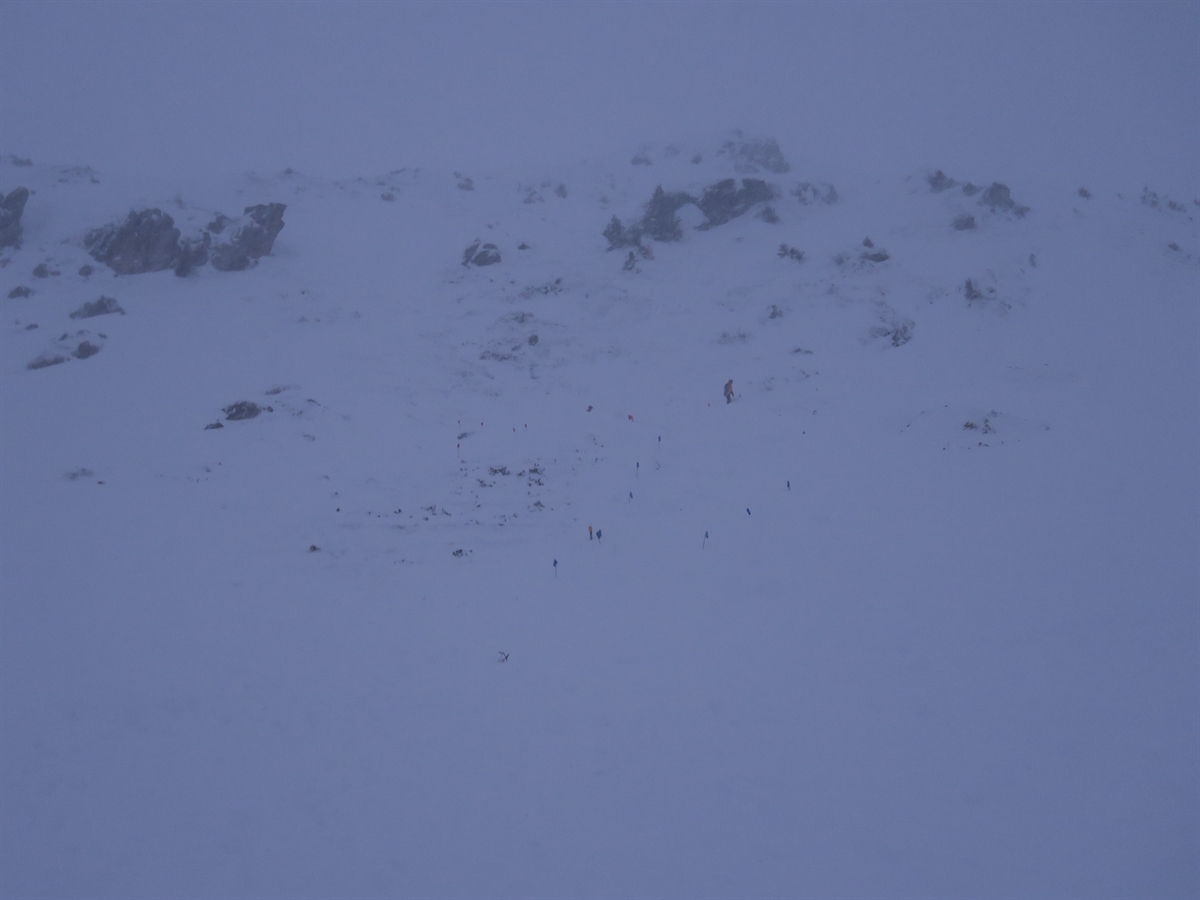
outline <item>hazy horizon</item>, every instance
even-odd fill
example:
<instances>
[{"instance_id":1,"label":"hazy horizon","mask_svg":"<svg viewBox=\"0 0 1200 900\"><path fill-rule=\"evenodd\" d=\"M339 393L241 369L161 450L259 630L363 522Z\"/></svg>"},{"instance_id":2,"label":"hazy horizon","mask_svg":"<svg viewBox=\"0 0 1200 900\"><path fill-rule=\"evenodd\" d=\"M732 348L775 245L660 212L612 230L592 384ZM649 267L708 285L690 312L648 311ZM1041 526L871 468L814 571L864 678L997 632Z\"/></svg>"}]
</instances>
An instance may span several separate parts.
<instances>
[{"instance_id":1,"label":"hazy horizon","mask_svg":"<svg viewBox=\"0 0 1200 900\"><path fill-rule=\"evenodd\" d=\"M1089 3L403 3L41 3L10 0L0 5L6 48L0 59L0 151L63 165L90 165L111 176L172 179L197 170L233 172L293 169L330 177L381 172L403 165L466 167L572 165L594 154L729 128L776 136L796 163L890 174L924 167L973 168L1004 181L1071 178L1128 189L1146 180L1179 195L1197 193L1200 5L1192 2Z\"/></svg>"}]
</instances>

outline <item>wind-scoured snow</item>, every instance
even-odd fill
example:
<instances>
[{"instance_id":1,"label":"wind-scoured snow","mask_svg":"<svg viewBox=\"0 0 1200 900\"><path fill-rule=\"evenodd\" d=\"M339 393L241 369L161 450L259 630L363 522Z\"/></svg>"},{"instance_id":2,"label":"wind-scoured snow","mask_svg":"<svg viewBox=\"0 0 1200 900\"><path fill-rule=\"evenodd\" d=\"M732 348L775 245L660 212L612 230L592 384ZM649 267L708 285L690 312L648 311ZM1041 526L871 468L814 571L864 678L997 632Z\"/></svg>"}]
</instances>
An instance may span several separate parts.
<instances>
[{"instance_id":1,"label":"wind-scoured snow","mask_svg":"<svg viewBox=\"0 0 1200 900\"><path fill-rule=\"evenodd\" d=\"M979 206L979 197L930 189L933 172L836 182L836 203L802 202L796 186L833 180L793 156L789 172L740 173L717 137L705 144L648 145L554 172L405 170L343 181L293 172L194 183L178 196L140 196L127 185L49 165L0 165L4 188L31 187L21 248L3 252L2 305L0 383L3 580L3 893L9 896L1184 896L1196 885L1197 212L1144 202L1138 185L1008 185L1026 215ZM270 201L288 204L274 251L248 271L115 276L83 250L86 231L149 205L168 211L182 230ZM775 223L758 206L711 229L694 205L681 210L683 237L628 258L601 234L612 217L635 221L658 185L698 197L707 185L749 176L773 186ZM500 263L463 265L465 247L494 243ZM104 295L125 312L71 318ZM29 362L65 346L63 363L29 369ZM86 338L101 349L83 359L66 352ZM261 410L250 418L226 418L243 401ZM983 171L947 174L988 187Z\"/></svg>"}]
</instances>

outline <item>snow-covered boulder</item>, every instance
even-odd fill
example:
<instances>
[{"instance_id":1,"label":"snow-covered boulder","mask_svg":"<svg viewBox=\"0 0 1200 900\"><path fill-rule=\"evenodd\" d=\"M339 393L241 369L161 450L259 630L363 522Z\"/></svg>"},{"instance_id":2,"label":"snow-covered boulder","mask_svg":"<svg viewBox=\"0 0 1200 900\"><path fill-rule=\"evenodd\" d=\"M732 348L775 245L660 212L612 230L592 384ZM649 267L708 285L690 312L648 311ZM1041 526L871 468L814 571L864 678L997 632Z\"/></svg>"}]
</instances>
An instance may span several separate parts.
<instances>
[{"instance_id":1,"label":"snow-covered boulder","mask_svg":"<svg viewBox=\"0 0 1200 900\"><path fill-rule=\"evenodd\" d=\"M275 239L284 226L283 215L287 205L280 203L270 203L246 207L242 218L223 227L222 232L228 231L227 240L214 242L207 254L213 268L223 271L241 271L253 265L258 259L271 253ZM197 244L193 251L198 253L200 248Z\"/></svg>"}]
</instances>

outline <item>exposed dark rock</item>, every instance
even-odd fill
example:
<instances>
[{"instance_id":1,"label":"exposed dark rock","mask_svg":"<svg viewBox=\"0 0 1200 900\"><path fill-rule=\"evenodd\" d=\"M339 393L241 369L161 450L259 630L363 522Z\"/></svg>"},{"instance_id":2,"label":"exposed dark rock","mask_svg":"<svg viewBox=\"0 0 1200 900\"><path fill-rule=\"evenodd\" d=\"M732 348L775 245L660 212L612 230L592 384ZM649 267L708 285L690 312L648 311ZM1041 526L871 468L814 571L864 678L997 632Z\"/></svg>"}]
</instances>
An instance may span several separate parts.
<instances>
[{"instance_id":1,"label":"exposed dark rock","mask_svg":"<svg viewBox=\"0 0 1200 900\"><path fill-rule=\"evenodd\" d=\"M187 275L194 269L208 263L211 243L211 234L207 231L201 233L199 237L180 240L178 255L174 267L175 274L181 278Z\"/></svg>"},{"instance_id":2,"label":"exposed dark rock","mask_svg":"<svg viewBox=\"0 0 1200 900\"><path fill-rule=\"evenodd\" d=\"M782 259L791 259L797 262L802 262L804 258L804 252L798 249L785 244L781 244L778 250L778 257Z\"/></svg>"},{"instance_id":3,"label":"exposed dark rock","mask_svg":"<svg viewBox=\"0 0 1200 900\"><path fill-rule=\"evenodd\" d=\"M778 174L786 173L790 168L776 141L770 138L758 139L742 139L741 132L736 132L737 139L725 143L718 153L727 157L733 162L735 170L742 173L753 174L763 170Z\"/></svg>"},{"instance_id":4,"label":"exposed dark rock","mask_svg":"<svg viewBox=\"0 0 1200 900\"><path fill-rule=\"evenodd\" d=\"M12 165L18 167L28 167L33 165L33 161L29 158L24 158L13 155L9 157Z\"/></svg>"},{"instance_id":5,"label":"exposed dark rock","mask_svg":"<svg viewBox=\"0 0 1200 900\"><path fill-rule=\"evenodd\" d=\"M6 195L0 194L0 248L12 246L19 247L22 232L21 217L30 193L26 187L18 187Z\"/></svg>"},{"instance_id":6,"label":"exposed dark rock","mask_svg":"<svg viewBox=\"0 0 1200 900\"><path fill-rule=\"evenodd\" d=\"M956 186L957 182L953 179L945 175L943 171L939 169L927 179L932 192L940 192Z\"/></svg>"},{"instance_id":7,"label":"exposed dark rock","mask_svg":"<svg viewBox=\"0 0 1200 900\"><path fill-rule=\"evenodd\" d=\"M539 336L535 333L530 336L527 341L530 346L536 346L539 342Z\"/></svg>"},{"instance_id":8,"label":"exposed dark rock","mask_svg":"<svg viewBox=\"0 0 1200 900\"><path fill-rule=\"evenodd\" d=\"M973 196L979 193L982 189L982 188L969 182L962 185L962 193L967 196Z\"/></svg>"},{"instance_id":9,"label":"exposed dark rock","mask_svg":"<svg viewBox=\"0 0 1200 900\"><path fill-rule=\"evenodd\" d=\"M153 208L140 211L131 211L122 225L109 225L89 231L84 240L84 245L94 259L107 265L119 274L135 274L164 270L173 266L179 254L179 232L170 216L159 209Z\"/></svg>"},{"instance_id":10,"label":"exposed dark rock","mask_svg":"<svg viewBox=\"0 0 1200 900\"><path fill-rule=\"evenodd\" d=\"M525 242L521 242L518 246L517 250L527 250L531 249L530 245Z\"/></svg>"},{"instance_id":11,"label":"exposed dark rock","mask_svg":"<svg viewBox=\"0 0 1200 900\"><path fill-rule=\"evenodd\" d=\"M874 326L869 331L870 336L876 338L889 338L893 347L900 347L912 340L912 333L915 323L911 320L905 319L886 325Z\"/></svg>"},{"instance_id":12,"label":"exposed dark rock","mask_svg":"<svg viewBox=\"0 0 1200 900\"><path fill-rule=\"evenodd\" d=\"M81 307L70 314L70 318L75 319L89 318L102 315L118 313L124 315L125 311L120 306L116 299L102 295L98 300L88 303L84 303Z\"/></svg>"},{"instance_id":13,"label":"exposed dark rock","mask_svg":"<svg viewBox=\"0 0 1200 900\"><path fill-rule=\"evenodd\" d=\"M247 207L244 211L245 220L234 226L229 241L213 245L208 256L214 268L220 271L239 271L247 268L260 258L270 254L277 236L284 226L283 215L287 205L280 203L270 203Z\"/></svg>"},{"instance_id":14,"label":"exposed dark rock","mask_svg":"<svg viewBox=\"0 0 1200 900\"><path fill-rule=\"evenodd\" d=\"M874 248L875 244L868 236L862 241L862 245L867 248Z\"/></svg>"},{"instance_id":15,"label":"exposed dark rock","mask_svg":"<svg viewBox=\"0 0 1200 900\"><path fill-rule=\"evenodd\" d=\"M483 243L464 264L474 265L479 267L497 264L501 262L501 255L496 245L492 243Z\"/></svg>"},{"instance_id":16,"label":"exposed dark rock","mask_svg":"<svg viewBox=\"0 0 1200 900\"><path fill-rule=\"evenodd\" d=\"M639 153L632 158L631 163L633 165L651 165L652 161L644 153Z\"/></svg>"},{"instance_id":17,"label":"exposed dark rock","mask_svg":"<svg viewBox=\"0 0 1200 900\"><path fill-rule=\"evenodd\" d=\"M873 252L862 252L861 257L864 261L876 263L881 263L887 261L890 257L886 250L881 249Z\"/></svg>"},{"instance_id":18,"label":"exposed dark rock","mask_svg":"<svg viewBox=\"0 0 1200 900\"><path fill-rule=\"evenodd\" d=\"M228 421L246 420L258 416L262 410L257 404L249 401L238 401L222 409Z\"/></svg>"},{"instance_id":19,"label":"exposed dark rock","mask_svg":"<svg viewBox=\"0 0 1200 900\"><path fill-rule=\"evenodd\" d=\"M9 299L28 298L33 292L28 286L19 285L10 291L8 295L7 295Z\"/></svg>"},{"instance_id":20,"label":"exposed dark rock","mask_svg":"<svg viewBox=\"0 0 1200 900\"><path fill-rule=\"evenodd\" d=\"M86 278L93 274L95 270L91 265L86 264L78 269L78 274L83 277Z\"/></svg>"},{"instance_id":21,"label":"exposed dark rock","mask_svg":"<svg viewBox=\"0 0 1200 900\"><path fill-rule=\"evenodd\" d=\"M1085 186L1078 189L1078 196L1084 199L1091 199L1092 195Z\"/></svg>"},{"instance_id":22,"label":"exposed dark rock","mask_svg":"<svg viewBox=\"0 0 1200 900\"><path fill-rule=\"evenodd\" d=\"M780 221L780 217L774 207L770 205L766 205L758 217L770 224L776 224Z\"/></svg>"},{"instance_id":23,"label":"exposed dark rock","mask_svg":"<svg viewBox=\"0 0 1200 900\"><path fill-rule=\"evenodd\" d=\"M1029 211L1029 207L1019 206L1012 200L1010 190L1006 185L996 182L984 191L979 203L990 208L994 211L1000 210L1012 212L1018 216L1022 216Z\"/></svg>"},{"instance_id":24,"label":"exposed dark rock","mask_svg":"<svg viewBox=\"0 0 1200 900\"><path fill-rule=\"evenodd\" d=\"M722 224L742 215L757 203L764 203L774 198L774 190L761 179L742 179L742 187L737 189L735 179L726 179L705 189L696 204L705 215L707 221L699 228L705 229Z\"/></svg>"},{"instance_id":25,"label":"exposed dark rock","mask_svg":"<svg viewBox=\"0 0 1200 900\"><path fill-rule=\"evenodd\" d=\"M43 262L34 267L32 273L35 277L44 279L52 276L56 276L62 274L57 270L50 269L47 263Z\"/></svg>"},{"instance_id":26,"label":"exposed dark rock","mask_svg":"<svg viewBox=\"0 0 1200 900\"><path fill-rule=\"evenodd\" d=\"M821 203L829 206L838 200L838 193L832 184L803 182L797 185L792 192L803 205Z\"/></svg>"},{"instance_id":27,"label":"exposed dark rock","mask_svg":"<svg viewBox=\"0 0 1200 900\"><path fill-rule=\"evenodd\" d=\"M703 157L701 154L697 153L692 157L691 162L694 165L702 163Z\"/></svg>"},{"instance_id":28,"label":"exposed dark rock","mask_svg":"<svg viewBox=\"0 0 1200 900\"><path fill-rule=\"evenodd\" d=\"M479 266L493 265L501 262L501 256L496 245L491 243L481 243L475 240L464 252L462 263L464 267L472 265Z\"/></svg>"},{"instance_id":29,"label":"exposed dark rock","mask_svg":"<svg viewBox=\"0 0 1200 900\"><path fill-rule=\"evenodd\" d=\"M224 428L224 424L219 421L218 421L207 424L204 428L204 430L213 430L220 429Z\"/></svg>"},{"instance_id":30,"label":"exposed dark rock","mask_svg":"<svg viewBox=\"0 0 1200 900\"><path fill-rule=\"evenodd\" d=\"M395 195L391 192L386 192L381 194L381 200L388 202L391 202L395 200Z\"/></svg>"},{"instance_id":31,"label":"exposed dark rock","mask_svg":"<svg viewBox=\"0 0 1200 900\"><path fill-rule=\"evenodd\" d=\"M27 364L27 369L34 370L60 364L66 362L68 358L62 355L54 353L47 353L39 356Z\"/></svg>"},{"instance_id":32,"label":"exposed dark rock","mask_svg":"<svg viewBox=\"0 0 1200 900\"><path fill-rule=\"evenodd\" d=\"M555 195L559 197L564 199L568 196L568 192L565 184L559 183L554 190Z\"/></svg>"},{"instance_id":33,"label":"exposed dark rock","mask_svg":"<svg viewBox=\"0 0 1200 900\"><path fill-rule=\"evenodd\" d=\"M453 174L457 180L458 178L457 185L458 189L466 191L474 190L473 181L470 177L464 176L456 172Z\"/></svg>"},{"instance_id":34,"label":"exposed dark rock","mask_svg":"<svg viewBox=\"0 0 1200 900\"><path fill-rule=\"evenodd\" d=\"M206 226L205 230L211 234L218 235L222 233L231 220L225 215L218 213L216 217Z\"/></svg>"},{"instance_id":35,"label":"exposed dark rock","mask_svg":"<svg viewBox=\"0 0 1200 900\"><path fill-rule=\"evenodd\" d=\"M100 352L100 347L95 345L84 339L72 353L72 356L80 360L88 358Z\"/></svg>"},{"instance_id":36,"label":"exposed dark rock","mask_svg":"<svg viewBox=\"0 0 1200 900\"><path fill-rule=\"evenodd\" d=\"M968 230L976 228L976 223L973 216L964 213L959 215L953 219L952 223L954 230Z\"/></svg>"}]
</instances>

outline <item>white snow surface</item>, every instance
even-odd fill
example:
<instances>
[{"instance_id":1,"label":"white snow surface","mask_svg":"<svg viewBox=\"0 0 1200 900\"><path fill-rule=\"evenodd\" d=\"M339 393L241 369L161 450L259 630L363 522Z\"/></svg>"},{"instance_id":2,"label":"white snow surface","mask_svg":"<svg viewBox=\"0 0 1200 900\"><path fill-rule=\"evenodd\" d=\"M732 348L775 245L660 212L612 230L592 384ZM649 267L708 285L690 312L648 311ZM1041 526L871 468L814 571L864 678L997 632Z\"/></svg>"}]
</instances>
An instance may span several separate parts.
<instances>
[{"instance_id":1,"label":"white snow surface","mask_svg":"<svg viewBox=\"0 0 1200 900\"><path fill-rule=\"evenodd\" d=\"M693 192L735 173L713 139L634 147L572 167L460 172L425 167L342 181L296 172L194 180L165 195L82 169L0 162L3 188L30 187L23 246L0 255L0 849L4 897L1186 897L1197 888L1198 314L1200 258L1195 197L1144 204L1141 183L1079 185L1063 178L1008 184L1027 216L989 212L957 189L931 193L926 170L895 178L811 169L787 146L791 172L756 174L777 188L775 224L749 214L653 248L630 272L600 234L613 215L630 222L657 186ZM114 276L82 247L85 231L150 205L165 209L185 231L270 200L288 204L275 250L247 272ZM100 353L30 371L39 354L87 338ZM790 192L802 181L834 183L839 202L804 205ZM462 250L478 239L498 245L500 264L463 267ZM76 321L69 313L104 294L126 312ZM205 430L243 399L265 407L258 417ZM990 171L946 171L987 187ZM862 261L865 237L891 259ZM975 215L975 230L950 227L959 213Z\"/></svg>"}]
</instances>

